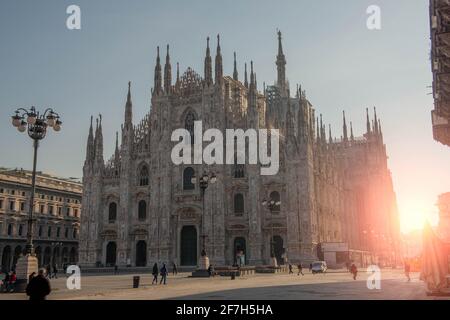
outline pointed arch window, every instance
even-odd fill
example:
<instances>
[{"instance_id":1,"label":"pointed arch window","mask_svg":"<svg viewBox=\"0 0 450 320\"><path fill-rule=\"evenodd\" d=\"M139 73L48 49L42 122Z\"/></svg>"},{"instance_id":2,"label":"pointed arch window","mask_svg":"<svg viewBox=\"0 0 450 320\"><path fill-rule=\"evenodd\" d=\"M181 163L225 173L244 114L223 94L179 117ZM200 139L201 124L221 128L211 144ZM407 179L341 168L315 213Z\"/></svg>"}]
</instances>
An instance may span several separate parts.
<instances>
[{"instance_id":1,"label":"pointed arch window","mask_svg":"<svg viewBox=\"0 0 450 320\"><path fill-rule=\"evenodd\" d=\"M234 211L235 215L240 216L242 216L244 213L244 198L243 194L239 193L234 195Z\"/></svg>"},{"instance_id":2,"label":"pointed arch window","mask_svg":"<svg viewBox=\"0 0 450 320\"><path fill-rule=\"evenodd\" d=\"M139 172L139 186L148 186L149 184L149 171L147 166L145 165L143 166L142 166Z\"/></svg>"},{"instance_id":3,"label":"pointed arch window","mask_svg":"<svg viewBox=\"0 0 450 320\"><path fill-rule=\"evenodd\" d=\"M192 182L192 177L194 176L195 172L193 168L192 167L188 167L184 169L183 174L183 190L193 190L195 189L195 185Z\"/></svg>"},{"instance_id":4,"label":"pointed arch window","mask_svg":"<svg viewBox=\"0 0 450 320\"><path fill-rule=\"evenodd\" d=\"M193 112L191 111L189 111L186 116L185 121L185 129L190 133L191 143L192 144L194 144L194 123L196 119L196 118Z\"/></svg>"},{"instance_id":5,"label":"pointed arch window","mask_svg":"<svg viewBox=\"0 0 450 320\"><path fill-rule=\"evenodd\" d=\"M141 221L145 221L147 217L147 205L146 201L142 200L138 202L138 220Z\"/></svg>"},{"instance_id":6,"label":"pointed arch window","mask_svg":"<svg viewBox=\"0 0 450 320\"><path fill-rule=\"evenodd\" d=\"M109 210L108 219L109 223L115 223L117 218L117 204L115 202L111 202L109 205Z\"/></svg>"}]
</instances>

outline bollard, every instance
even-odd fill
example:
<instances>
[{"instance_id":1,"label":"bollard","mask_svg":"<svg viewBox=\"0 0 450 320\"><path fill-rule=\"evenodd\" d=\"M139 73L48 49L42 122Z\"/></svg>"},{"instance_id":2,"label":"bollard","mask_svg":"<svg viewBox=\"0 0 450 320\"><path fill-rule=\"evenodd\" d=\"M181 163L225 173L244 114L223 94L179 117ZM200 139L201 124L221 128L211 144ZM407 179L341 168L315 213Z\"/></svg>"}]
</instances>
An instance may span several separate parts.
<instances>
[{"instance_id":1,"label":"bollard","mask_svg":"<svg viewBox=\"0 0 450 320\"><path fill-rule=\"evenodd\" d=\"M231 275L231 280L235 280L235 276L236 276L235 272L232 272Z\"/></svg>"},{"instance_id":2,"label":"bollard","mask_svg":"<svg viewBox=\"0 0 450 320\"><path fill-rule=\"evenodd\" d=\"M133 288L139 288L140 277L138 276L134 276L133 279Z\"/></svg>"}]
</instances>

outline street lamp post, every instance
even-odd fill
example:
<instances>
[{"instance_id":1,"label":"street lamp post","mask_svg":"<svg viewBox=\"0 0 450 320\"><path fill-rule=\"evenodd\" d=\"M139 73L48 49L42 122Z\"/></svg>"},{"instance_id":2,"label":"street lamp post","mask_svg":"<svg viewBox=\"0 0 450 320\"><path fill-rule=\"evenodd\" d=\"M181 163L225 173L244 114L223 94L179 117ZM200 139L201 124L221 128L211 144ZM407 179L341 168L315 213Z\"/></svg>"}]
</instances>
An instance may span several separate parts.
<instances>
[{"instance_id":1,"label":"street lamp post","mask_svg":"<svg viewBox=\"0 0 450 320\"><path fill-rule=\"evenodd\" d=\"M205 213L205 196L206 190L210 184L215 184L217 179L216 175L213 173L208 173L204 172L202 176L198 179L199 185L201 191L202 203L201 233L202 245L202 249L199 264L199 269L193 272L193 276L205 277L209 276L208 270L209 266L209 259L207 255L206 248L206 240L207 236L205 230L205 220L206 222ZM197 181L197 177L194 175L191 179L192 184L196 185Z\"/></svg>"},{"instance_id":2,"label":"street lamp post","mask_svg":"<svg viewBox=\"0 0 450 320\"><path fill-rule=\"evenodd\" d=\"M46 135L48 126L53 128L55 132L60 132L62 123L60 120L60 116L49 107L41 114L33 106L28 110L21 108L17 109L12 117L12 125L18 129L21 133L27 131L28 135L33 141L33 146L34 150L33 157L33 165L31 189L30 197L27 234L26 255L18 260L16 270L17 276L16 291L24 291L30 274L37 271L38 267L38 262L34 253L33 242L33 220L34 203L36 184L36 176L37 154L40 140L44 139Z\"/></svg>"},{"instance_id":3,"label":"street lamp post","mask_svg":"<svg viewBox=\"0 0 450 320\"><path fill-rule=\"evenodd\" d=\"M275 255L274 242L274 236L273 217L273 213L277 207L281 205L281 201L276 201L272 199L268 201L265 198L262 202L262 205L270 210L271 214L271 231L270 248L271 266L276 267L278 266L277 261L277 259Z\"/></svg>"}]
</instances>

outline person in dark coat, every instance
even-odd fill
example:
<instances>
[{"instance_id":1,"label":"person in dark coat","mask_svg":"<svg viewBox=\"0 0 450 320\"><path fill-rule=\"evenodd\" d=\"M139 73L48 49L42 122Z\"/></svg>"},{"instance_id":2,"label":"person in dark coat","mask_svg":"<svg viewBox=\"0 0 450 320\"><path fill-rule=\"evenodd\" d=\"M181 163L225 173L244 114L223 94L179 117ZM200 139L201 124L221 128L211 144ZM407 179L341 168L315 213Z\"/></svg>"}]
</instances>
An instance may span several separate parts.
<instances>
[{"instance_id":1,"label":"person in dark coat","mask_svg":"<svg viewBox=\"0 0 450 320\"><path fill-rule=\"evenodd\" d=\"M357 275L358 271L356 265L354 264L352 264L350 268L350 271L353 276L353 279L356 280Z\"/></svg>"},{"instance_id":2,"label":"person in dark coat","mask_svg":"<svg viewBox=\"0 0 450 320\"><path fill-rule=\"evenodd\" d=\"M298 275L302 274L302 276L304 276L303 272L302 269L303 271L302 265L301 261L300 263L299 261L298 268Z\"/></svg>"},{"instance_id":3,"label":"person in dark coat","mask_svg":"<svg viewBox=\"0 0 450 320\"><path fill-rule=\"evenodd\" d=\"M167 272L168 274L167 269L165 263L163 263L163 265L160 271L161 277L160 283L161 285L163 281L165 286L166 284Z\"/></svg>"},{"instance_id":4,"label":"person in dark coat","mask_svg":"<svg viewBox=\"0 0 450 320\"><path fill-rule=\"evenodd\" d=\"M159 271L157 263L155 263L153 267L152 273L153 277L152 285L153 284L158 284L158 275Z\"/></svg>"},{"instance_id":5,"label":"person in dark coat","mask_svg":"<svg viewBox=\"0 0 450 320\"><path fill-rule=\"evenodd\" d=\"M177 265L174 261L173 264L173 275L177 275L178 271L177 269Z\"/></svg>"},{"instance_id":6,"label":"person in dark coat","mask_svg":"<svg viewBox=\"0 0 450 320\"><path fill-rule=\"evenodd\" d=\"M37 276L31 279L31 280L27 286L26 290L26 294L31 298L28 299L35 301L41 301L46 299L46 296L50 294L51 290L50 284L49 280L45 277L45 271L46 270L40 269Z\"/></svg>"},{"instance_id":7,"label":"person in dark coat","mask_svg":"<svg viewBox=\"0 0 450 320\"><path fill-rule=\"evenodd\" d=\"M404 268L406 277L407 277L409 283L411 281L410 274L410 272L411 268L409 263L407 262L406 261Z\"/></svg>"},{"instance_id":8,"label":"person in dark coat","mask_svg":"<svg viewBox=\"0 0 450 320\"><path fill-rule=\"evenodd\" d=\"M57 279L57 275L58 271L56 264L54 265L53 266L53 272L52 277L56 279Z\"/></svg>"}]
</instances>

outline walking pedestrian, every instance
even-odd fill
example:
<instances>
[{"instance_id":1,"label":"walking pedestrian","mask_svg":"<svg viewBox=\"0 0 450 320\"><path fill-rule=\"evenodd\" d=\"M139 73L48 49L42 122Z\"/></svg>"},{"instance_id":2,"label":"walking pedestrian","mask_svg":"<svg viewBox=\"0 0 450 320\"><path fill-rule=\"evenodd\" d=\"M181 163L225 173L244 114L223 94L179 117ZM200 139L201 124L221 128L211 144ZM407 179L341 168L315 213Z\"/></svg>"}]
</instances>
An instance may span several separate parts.
<instances>
[{"instance_id":1,"label":"walking pedestrian","mask_svg":"<svg viewBox=\"0 0 450 320\"><path fill-rule=\"evenodd\" d=\"M173 275L177 275L178 271L177 269L177 265L174 261L173 264Z\"/></svg>"},{"instance_id":2,"label":"walking pedestrian","mask_svg":"<svg viewBox=\"0 0 450 320\"><path fill-rule=\"evenodd\" d=\"M152 273L153 277L152 285L153 284L158 284L158 275L159 271L157 263L155 263L153 267Z\"/></svg>"},{"instance_id":3,"label":"walking pedestrian","mask_svg":"<svg viewBox=\"0 0 450 320\"><path fill-rule=\"evenodd\" d=\"M298 275L302 274L300 275L304 276L302 269L302 265L301 262L299 262L298 267Z\"/></svg>"},{"instance_id":4,"label":"walking pedestrian","mask_svg":"<svg viewBox=\"0 0 450 320\"><path fill-rule=\"evenodd\" d=\"M51 277L51 270L50 265L46 265L45 270L45 275L47 279L50 279Z\"/></svg>"},{"instance_id":5,"label":"walking pedestrian","mask_svg":"<svg viewBox=\"0 0 450 320\"><path fill-rule=\"evenodd\" d=\"M163 263L163 267L162 265L160 272L161 278L160 283L161 285L163 281L165 286L166 285L167 271L167 269L165 263Z\"/></svg>"},{"instance_id":6,"label":"walking pedestrian","mask_svg":"<svg viewBox=\"0 0 450 320\"><path fill-rule=\"evenodd\" d=\"M57 279L57 275L58 271L56 263L54 266L53 264L53 278Z\"/></svg>"},{"instance_id":7,"label":"walking pedestrian","mask_svg":"<svg viewBox=\"0 0 450 320\"><path fill-rule=\"evenodd\" d=\"M114 266L114 273L115 275L118 274L118 267L116 263Z\"/></svg>"},{"instance_id":8,"label":"walking pedestrian","mask_svg":"<svg viewBox=\"0 0 450 320\"><path fill-rule=\"evenodd\" d=\"M309 271L312 272L312 263L310 263L309 267Z\"/></svg>"},{"instance_id":9,"label":"walking pedestrian","mask_svg":"<svg viewBox=\"0 0 450 320\"><path fill-rule=\"evenodd\" d=\"M410 264L407 262L405 262L404 271L405 269L405 274L408 280L409 283L411 281L410 274Z\"/></svg>"},{"instance_id":10,"label":"walking pedestrian","mask_svg":"<svg viewBox=\"0 0 450 320\"><path fill-rule=\"evenodd\" d=\"M26 293L30 298L29 297L30 300L39 301L45 300L47 295L49 295L51 291L50 283L48 279L46 278L44 269L40 269L42 270L39 270L38 275L32 278L28 284L26 289Z\"/></svg>"},{"instance_id":11,"label":"walking pedestrian","mask_svg":"<svg viewBox=\"0 0 450 320\"><path fill-rule=\"evenodd\" d=\"M350 271L353 276L353 279L356 280L358 271L356 265L354 264L352 264L350 268Z\"/></svg>"},{"instance_id":12,"label":"walking pedestrian","mask_svg":"<svg viewBox=\"0 0 450 320\"><path fill-rule=\"evenodd\" d=\"M289 274L293 274L293 267L291 263L289 263Z\"/></svg>"}]
</instances>

